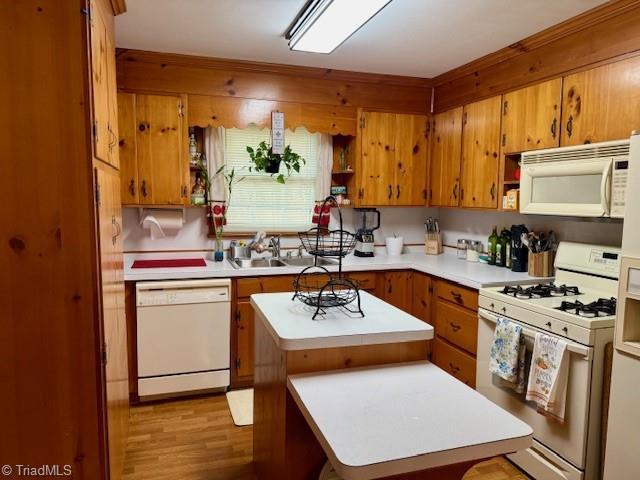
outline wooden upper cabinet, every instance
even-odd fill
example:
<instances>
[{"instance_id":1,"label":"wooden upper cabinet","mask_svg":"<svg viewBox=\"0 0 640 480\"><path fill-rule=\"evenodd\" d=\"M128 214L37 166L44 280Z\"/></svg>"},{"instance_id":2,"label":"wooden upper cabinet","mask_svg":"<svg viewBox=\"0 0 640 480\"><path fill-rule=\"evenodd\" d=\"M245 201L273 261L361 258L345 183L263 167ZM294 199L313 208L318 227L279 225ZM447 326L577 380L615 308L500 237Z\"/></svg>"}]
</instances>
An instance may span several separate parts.
<instances>
[{"instance_id":1,"label":"wooden upper cabinet","mask_svg":"<svg viewBox=\"0 0 640 480\"><path fill-rule=\"evenodd\" d=\"M395 138L395 115L391 113L367 112L362 112L360 128L360 165L358 169L360 173L360 205L367 206L393 205L393 190L395 167L395 154L394 150Z\"/></svg>"},{"instance_id":2,"label":"wooden upper cabinet","mask_svg":"<svg viewBox=\"0 0 640 480\"><path fill-rule=\"evenodd\" d=\"M503 96L503 108L501 145L503 153L514 153L538 149L551 148L559 146L560 130L560 107L562 95L562 79L558 78L508 93Z\"/></svg>"},{"instance_id":3,"label":"wooden upper cabinet","mask_svg":"<svg viewBox=\"0 0 640 480\"><path fill-rule=\"evenodd\" d=\"M118 116L119 150L121 185L121 198L123 204L137 204L139 201L139 188L137 159L136 136L136 95L131 93L118 93L117 102Z\"/></svg>"},{"instance_id":4,"label":"wooden upper cabinet","mask_svg":"<svg viewBox=\"0 0 640 480\"><path fill-rule=\"evenodd\" d=\"M458 206L460 194L459 178L460 174L462 135L462 128L463 106L448 111L434 115L431 133L431 146L430 169L430 204L434 206Z\"/></svg>"},{"instance_id":5,"label":"wooden upper cabinet","mask_svg":"<svg viewBox=\"0 0 640 480\"><path fill-rule=\"evenodd\" d=\"M396 165L395 174L394 205L426 205L427 201L427 134L428 118L424 115L395 114L395 159Z\"/></svg>"},{"instance_id":6,"label":"wooden upper cabinet","mask_svg":"<svg viewBox=\"0 0 640 480\"><path fill-rule=\"evenodd\" d=\"M628 138L634 129L640 129L640 56L628 59L564 77L562 108L562 122L561 145L567 146Z\"/></svg>"},{"instance_id":7,"label":"wooden upper cabinet","mask_svg":"<svg viewBox=\"0 0 640 480\"><path fill-rule=\"evenodd\" d=\"M483 208L498 208L498 183L500 140L500 131L502 108L502 100L501 95L464 106L463 119L461 182L461 203L462 207Z\"/></svg>"},{"instance_id":8,"label":"wooden upper cabinet","mask_svg":"<svg viewBox=\"0 0 640 480\"><path fill-rule=\"evenodd\" d=\"M169 204L186 204L189 194L187 190L189 172L185 149L186 137L185 123L183 119L183 105L181 96L136 95L135 102L136 122L135 120L139 203L156 205ZM124 182L131 182L128 177Z\"/></svg>"},{"instance_id":9,"label":"wooden upper cabinet","mask_svg":"<svg viewBox=\"0 0 640 480\"><path fill-rule=\"evenodd\" d=\"M115 45L113 33L113 18L102 10L106 8L100 1L92 0L91 5L91 76L92 80L94 157L118 168L117 133L116 78L115 53Z\"/></svg>"},{"instance_id":10,"label":"wooden upper cabinet","mask_svg":"<svg viewBox=\"0 0 640 480\"><path fill-rule=\"evenodd\" d=\"M427 116L417 115L370 112L363 112L361 117L360 132L359 178L358 204L364 206L421 205L426 205L427 147Z\"/></svg>"}]
</instances>

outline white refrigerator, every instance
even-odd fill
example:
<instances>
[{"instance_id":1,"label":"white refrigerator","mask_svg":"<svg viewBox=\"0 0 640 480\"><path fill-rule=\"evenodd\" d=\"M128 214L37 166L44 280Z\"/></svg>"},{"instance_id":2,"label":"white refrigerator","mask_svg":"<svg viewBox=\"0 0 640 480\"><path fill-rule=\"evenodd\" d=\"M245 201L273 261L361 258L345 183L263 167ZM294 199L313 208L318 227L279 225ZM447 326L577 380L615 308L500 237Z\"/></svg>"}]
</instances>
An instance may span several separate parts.
<instances>
[{"instance_id":1,"label":"white refrigerator","mask_svg":"<svg viewBox=\"0 0 640 480\"><path fill-rule=\"evenodd\" d=\"M604 480L636 480L640 478L640 131L635 131L631 138L625 212L623 229L622 256L615 335L608 424L604 473Z\"/></svg>"}]
</instances>

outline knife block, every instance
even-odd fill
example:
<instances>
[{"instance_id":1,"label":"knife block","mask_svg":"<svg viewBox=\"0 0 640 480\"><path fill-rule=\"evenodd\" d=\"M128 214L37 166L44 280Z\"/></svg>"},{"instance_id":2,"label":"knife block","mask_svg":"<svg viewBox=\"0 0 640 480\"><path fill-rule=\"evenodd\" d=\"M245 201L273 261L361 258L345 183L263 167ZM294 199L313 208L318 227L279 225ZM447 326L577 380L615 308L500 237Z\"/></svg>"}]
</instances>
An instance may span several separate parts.
<instances>
[{"instance_id":1,"label":"knife block","mask_svg":"<svg viewBox=\"0 0 640 480\"><path fill-rule=\"evenodd\" d=\"M554 251L544 251L546 252L536 253L529 252L528 257L528 273L530 276L543 277L548 277L553 276Z\"/></svg>"},{"instance_id":2,"label":"knife block","mask_svg":"<svg viewBox=\"0 0 640 480\"><path fill-rule=\"evenodd\" d=\"M428 255L437 255L443 253L442 237L440 233L426 233L425 236L425 253Z\"/></svg>"}]
</instances>

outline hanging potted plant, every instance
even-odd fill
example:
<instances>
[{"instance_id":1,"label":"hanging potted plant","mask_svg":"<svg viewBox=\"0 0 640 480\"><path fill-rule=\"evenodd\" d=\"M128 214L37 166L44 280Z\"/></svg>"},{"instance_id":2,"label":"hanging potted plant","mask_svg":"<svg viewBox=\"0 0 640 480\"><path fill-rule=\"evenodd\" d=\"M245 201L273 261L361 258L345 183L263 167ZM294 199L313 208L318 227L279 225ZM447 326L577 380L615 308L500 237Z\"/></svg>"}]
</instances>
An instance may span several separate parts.
<instances>
[{"instance_id":1,"label":"hanging potted plant","mask_svg":"<svg viewBox=\"0 0 640 480\"><path fill-rule=\"evenodd\" d=\"M247 152L249 153L250 159L253 165L249 167L249 171L264 172L273 175L277 174L276 181L281 184L285 184L285 175L279 172L282 163L286 168L286 179L294 172L299 173L301 166L306 163L305 159L291 150L290 144L286 146L283 154L277 154L273 153L272 148L266 141L262 141L255 149L247 145Z\"/></svg>"}]
</instances>

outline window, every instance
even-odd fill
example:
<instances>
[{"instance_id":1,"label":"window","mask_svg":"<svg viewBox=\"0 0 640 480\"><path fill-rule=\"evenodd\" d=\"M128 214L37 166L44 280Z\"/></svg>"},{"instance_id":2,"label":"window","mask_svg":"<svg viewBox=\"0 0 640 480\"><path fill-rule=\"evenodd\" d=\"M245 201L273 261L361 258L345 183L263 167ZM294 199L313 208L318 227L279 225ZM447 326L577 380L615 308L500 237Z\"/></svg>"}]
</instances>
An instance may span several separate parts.
<instances>
[{"instance_id":1,"label":"window","mask_svg":"<svg viewBox=\"0 0 640 480\"><path fill-rule=\"evenodd\" d=\"M285 130L285 143L306 160L299 173L295 173L288 177L284 185L277 183L271 175L263 172L259 173L247 170L251 163L245 147L250 146L255 147L262 141L270 142L270 130L266 128L261 130L256 126L251 126L245 129L225 129L225 164L228 171L235 167L236 175L245 178L234 186L227 216L227 230L233 232L252 232L259 230L285 232L289 231L293 232L306 230L311 227L312 209L316 198L315 191L321 135L317 133L313 134L301 127L293 131ZM281 172L285 172L285 167L281 166Z\"/></svg>"}]
</instances>

